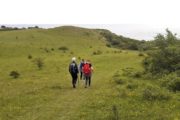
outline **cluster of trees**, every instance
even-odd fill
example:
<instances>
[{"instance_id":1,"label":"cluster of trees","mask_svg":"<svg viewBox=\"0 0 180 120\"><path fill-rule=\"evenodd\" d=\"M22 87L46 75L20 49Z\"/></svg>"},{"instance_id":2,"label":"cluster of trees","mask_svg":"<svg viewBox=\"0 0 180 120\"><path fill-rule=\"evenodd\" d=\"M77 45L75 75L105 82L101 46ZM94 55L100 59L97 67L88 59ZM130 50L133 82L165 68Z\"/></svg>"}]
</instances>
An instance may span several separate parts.
<instances>
[{"instance_id":1,"label":"cluster of trees","mask_svg":"<svg viewBox=\"0 0 180 120\"><path fill-rule=\"evenodd\" d=\"M18 30L26 29L26 28L25 27L21 28L15 27L8 27L4 25L1 25L0 30L1 31L5 31ZM39 27L40 26L35 26L33 27L28 27L27 29L34 29L38 29Z\"/></svg>"},{"instance_id":2,"label":"cluster of trees","mask_svg":"<svg viewBox=\"0 0 180 120\"><path fill-rule=\"evenodd\" d=\"M174 34L170 31L167 28L166 30L166 35L158 34L153 42L154 46L152 46L156 49L152 50L152 49L147 52L148 54L148 56L144 59L143 63L145 70L153 74L166 74L174 72L180 71L180 50L179 45L180 47L180 42L176 36L176 34Z\"/></svg>"},{"instance_id":3,"label":"cluster of trees","mask_svg":"<svg viewBox=\"0 0 180 120\"><path fill-rule=\"evenodd\" d=\"M0 28L0 31L4 31L13 30L19 30L19 28L17 27L7 27L4 25L3 24Z\"/></svg>"},{"instance_id":4,"label":"cluster of trees","mask_svg":"<svg viewBox=\"0 0 180 120\"><path fill-rule=\"evenodd\" d=\"M110 47L114 47L123 49L138 50L140 46L140 44L142 44L146 41L141 41L125 37L116 35L116 34L110 32L110 31L102 29L98 29L98 33L99 31L101 35L106 39L108 43L107 46Z\"/></svg>"},{"instance_id":5,"label":"cluster of trees","mask_svg":"<svg viewBox=\"0 0 180 120\"><path fill-rule=\"evenodd\" d=\"M177 37L177 34L173 34L170 30L166 29L166 33L165 35L161 34L157 34L157 36L155 36L154 40L150 41L139 41L134 39L128 38L114 34L107 30L98 29L98 30L102 36L106 39L108 43L107 46L110 47L114 47L123 49L138 50L146 52L149 55L144 59L143 64L146 72L149 72L153 74L166 74L174 72L180 71L180 41Z\"/></svg>"},{"instance_id":6,"label":"cluster of trees","mask_svg":"<svg viewBox=\"0 0 180 120\"><path fill-rule=\"evenodd\" d=\"M180 40L178 40L177 36L176 38L176 34L173 34L170 30L166 29L166 35L159 34L151 41L147 41L143 40L141 41L129 38L123 36L119 36L115 34L110 32L110 31L102 29L97 29L100 34L105 38L108 43L107 46L110 47L114 47L122 49L136 50L145 51L157 49L165 48L169 46L176 46L180 44Z\"/></svg>"}]
</instances>

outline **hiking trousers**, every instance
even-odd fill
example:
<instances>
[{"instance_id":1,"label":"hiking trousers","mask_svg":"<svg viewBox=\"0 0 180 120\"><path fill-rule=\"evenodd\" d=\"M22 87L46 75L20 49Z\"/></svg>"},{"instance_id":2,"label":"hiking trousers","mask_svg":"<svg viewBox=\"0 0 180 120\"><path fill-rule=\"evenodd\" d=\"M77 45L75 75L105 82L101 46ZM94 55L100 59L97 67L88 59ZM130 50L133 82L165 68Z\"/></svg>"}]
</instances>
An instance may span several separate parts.
<instances>
[{"instance_id":1,"label":"hiking trousers","mask_svg":"<svg viewBox=\"0 0 180 120\"><path fill-rule=\"evenodd\" d=\"M83 72L81 70L80 74L80 78L82 81Z\"/></svg>"},{"instance_id":2,"label":"hiking trousers","mask_svg":"<svg viewBox=\"0 0 180 120\"><path fill-rule=\"evenodd\" d=\"M71 73L72 79L72 84L74 88L76 87L77 77L78 77L77 74Z\"/></svg>"},{"instance_id":3,"label":"hiking trousers","mask_svg":"<svg viewBox=\"0 0 180 120\"><path fill-rule=\"evenodd\" d=\"M91 75L85 75L85 85L86 87L89 83L89 87L91 84Z\"/></svg>"}]
</instances>

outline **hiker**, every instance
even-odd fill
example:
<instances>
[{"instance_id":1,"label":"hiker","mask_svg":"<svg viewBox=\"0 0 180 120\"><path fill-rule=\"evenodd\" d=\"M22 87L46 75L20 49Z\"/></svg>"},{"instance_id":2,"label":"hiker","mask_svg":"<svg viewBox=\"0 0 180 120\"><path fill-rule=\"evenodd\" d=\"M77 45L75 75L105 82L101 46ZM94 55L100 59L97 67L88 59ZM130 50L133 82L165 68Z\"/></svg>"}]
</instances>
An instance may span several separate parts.
<instances>
[{"instance_id":1,"label":"hiker","mask_svg":"<svg viewBox=\"0 0 180 120\"><path fill-rule=\"evenodd\" d=\"M76 59L74 56L72 59L72 61L69 66L69 71L72 77L72 82L73 88L76 88L76 84L78 77L78 72L79 74L78 67L78 66L76 62L75 63Z\"/></svg>"},{"instance_id":2,"label":"hiker","mask_svg":"<svg viewBox=\"0 0 180 120\"><path fill-rule=\"evenodd\" d=\"M88 83L90 87L91 83L91 78L93 70L92 64L91 64L89 60L87 60L87 63L86 61L83 67L83 72L85 79L85 88L87 88Z\"/></svg>"},{"instance_id":3,"label":"hiker","mask_svg":"<svg viewBox=\"0 0 180 120\"><path fill-rule=\"evenodd\" d=\"M83 68L85 61L84 63L84 59L82 59L79 65L80 77L81 81L83 76L84 79L83 71L82 68Z\"/></svg>"}]
</instances>

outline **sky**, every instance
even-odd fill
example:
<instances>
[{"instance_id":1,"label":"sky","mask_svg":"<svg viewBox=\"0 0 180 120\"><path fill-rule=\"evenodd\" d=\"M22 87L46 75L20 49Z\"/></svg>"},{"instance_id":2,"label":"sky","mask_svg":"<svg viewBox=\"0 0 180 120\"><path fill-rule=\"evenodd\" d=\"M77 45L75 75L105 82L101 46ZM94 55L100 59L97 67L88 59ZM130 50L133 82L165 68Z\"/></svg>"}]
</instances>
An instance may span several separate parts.
<instances>
[{"instance_id":1,"label":"sky","mask_svg":"<svg viewBox=\"0 0 180 120\"><path fill-rule=\"evenodd\" d=\"M179 13L180 9L179 5L179 0L0 0L1 7L0 8L0 24L24 26L31 25L37 25L48 28L49 27L53 27L65 25L72 25L89 28L101 28L108 29L117 34L132 38L139 39L151 40L158 33L164 33L166 28L169 28L171 31L180 35L180 17Z\"/></svg>"}]
</instances>

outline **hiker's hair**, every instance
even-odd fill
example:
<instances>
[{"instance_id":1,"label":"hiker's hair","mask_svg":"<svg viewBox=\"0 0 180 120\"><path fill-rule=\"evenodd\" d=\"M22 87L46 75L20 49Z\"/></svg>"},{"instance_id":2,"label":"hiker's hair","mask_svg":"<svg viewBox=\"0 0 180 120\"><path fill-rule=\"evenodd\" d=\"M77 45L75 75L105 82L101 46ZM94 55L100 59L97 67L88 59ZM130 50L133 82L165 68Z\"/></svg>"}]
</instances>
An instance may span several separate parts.
<instances>
[{"instance_id":1,"label":"hiker's hair","mask_svg":"<svg viewBox=\"0 0 180 120\"><path fill-rule=\"evenodd\" d=\"M72 61L76 61L76 57L74 57L73 56Z\"/></svg>"}]
</instances>

